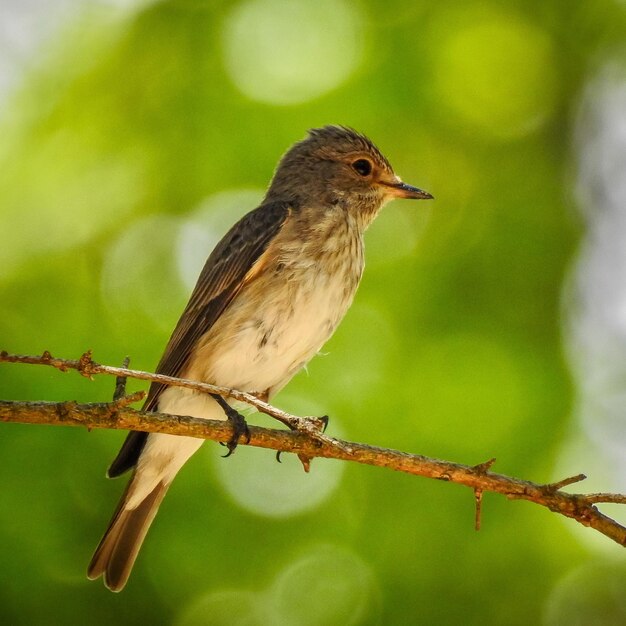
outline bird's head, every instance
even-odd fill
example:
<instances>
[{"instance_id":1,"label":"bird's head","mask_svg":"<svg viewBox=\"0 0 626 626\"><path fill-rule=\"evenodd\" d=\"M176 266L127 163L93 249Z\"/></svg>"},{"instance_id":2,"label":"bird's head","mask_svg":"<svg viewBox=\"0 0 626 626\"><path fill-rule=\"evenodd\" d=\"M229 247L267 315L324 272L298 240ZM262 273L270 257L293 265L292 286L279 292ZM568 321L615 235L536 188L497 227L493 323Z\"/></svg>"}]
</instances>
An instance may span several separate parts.
<instances>
[{"instance_id":1,"label":"bird's head","mask_svg":"<svg viewBox=\"0 0 626 626\"><path fill-rule=\"evenodd\" d=\"M431 194L403 182L394 172L388 160L368 138L352 129L341 126L327 126L310 130L307 137L290 148L280 161L268 192L268 199L293 199L302 204L317 206L327 206L331 204L341 204L348 210L369 216L368 223L386 202L395 198L420 199L431 199Z\"/></svg>"}]
</instances>

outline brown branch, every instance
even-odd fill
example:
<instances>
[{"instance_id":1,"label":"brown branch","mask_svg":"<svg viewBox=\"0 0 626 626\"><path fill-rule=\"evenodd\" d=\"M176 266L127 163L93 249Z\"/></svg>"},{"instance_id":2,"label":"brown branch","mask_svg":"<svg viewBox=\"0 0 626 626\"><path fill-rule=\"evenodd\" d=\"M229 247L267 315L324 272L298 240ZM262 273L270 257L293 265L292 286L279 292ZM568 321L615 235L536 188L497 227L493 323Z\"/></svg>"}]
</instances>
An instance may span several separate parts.
<instances>
[{"instance_id":1,"label":"brown branch","mask_svg":"<svg viewBox=\"0 0 626 626\"><path fill-rule=\"evenodd\" d=\"M91 380L95 374L102 374L116 376L119 385L121 379L132 378L157 382L162 384L187 388L236 400L254 407L260 412L271 416L292 429L307 433L313 438L326 443L337 441L323 435L323 430L327 423L326 419L312 416L301 417L292 415L273 406L253 394L197 381L141 371L98 364L91 359L92 354L90 350L86 352L77 360L68 360L53 357L47 350L40 356L17 355L11 354L3 350L0 354L0 362L18 363L51 366L63 372L70 370L75 370Z\"/></svg>"},{"instance_id":2,"label":"brown branch","mask_svg":"<svg viewBox=\"0 0 626 626\"><path fill-rule=\"evenodd\" d=\"M312 437L310 430L314 430L307 421L307 432L294 432L250 426L250 445L291 453L310 458L318 457L338 459L387 468L411 474L465 485L478 494L493 492L502 494L512 499L523 499L538 504L596 530L621 545L626 547L626 528L599 511L594 504L603 503L626 504L626 495L601 493L589 494L572 494L561 491L561 487L583 480L582 475L543 485L491 472L493 459L476 466L463 465L399 451L339 440L320 435L317 430ZM90 428L107 428L166 433L227 442L233 434L228 422L138 411L125 406L132 400L138 400L143 392L106 403L79 404L75 402L22 402L0 401L0 421L25 423L80 426ZM48 357L21 357L0 353L0 361L39 363L43 360L59 369L77 369L85 376L100 373L151 380L208 391L247 402L259 408L259 404L265 408L264 412L274 416L276 412L291 418L295 417L278 410L250 395L218 387L124 369L94 364L89 354L78 361L65 361ZM475 520L480 521L480 507ZM295 424L304 417L290 423Z\"/></svg>"}]
</instances>

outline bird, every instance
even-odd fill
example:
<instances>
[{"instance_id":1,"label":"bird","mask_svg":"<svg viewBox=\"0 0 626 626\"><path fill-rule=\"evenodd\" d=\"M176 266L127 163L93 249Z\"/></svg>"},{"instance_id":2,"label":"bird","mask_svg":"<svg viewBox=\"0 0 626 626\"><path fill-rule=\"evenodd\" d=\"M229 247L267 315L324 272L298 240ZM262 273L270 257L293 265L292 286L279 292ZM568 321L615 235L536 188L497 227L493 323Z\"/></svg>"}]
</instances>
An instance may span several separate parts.
<instances>
[{"instance_id":1,"label":"bird","mask_svg":"<svg viewBox=\"0 0 626 626\"><path fill-rule=\"evenodd\" d=\"M219 242L207 259L189 300L169 340L155 372L249 392L267 402L320 351L350 307L364 270L364 233L386 202L396 198L432 199L433 195L403 182L371 139L347 126L329 125L309 130L305 138L291 146L278 163L262 203L238 221ZM88 567L88 579L103 577L106 588L116 592L124 588L149 528L170 485L183 465L201 447L203 439L180 436L130 431L106 475L113 479L132 469L132 475ZM193 390L152 382L143 410L208 419L231 419L236 412L224 399ZM231 453L243 431L240 422L228 446Z\"/></svg>"}]
</instances>

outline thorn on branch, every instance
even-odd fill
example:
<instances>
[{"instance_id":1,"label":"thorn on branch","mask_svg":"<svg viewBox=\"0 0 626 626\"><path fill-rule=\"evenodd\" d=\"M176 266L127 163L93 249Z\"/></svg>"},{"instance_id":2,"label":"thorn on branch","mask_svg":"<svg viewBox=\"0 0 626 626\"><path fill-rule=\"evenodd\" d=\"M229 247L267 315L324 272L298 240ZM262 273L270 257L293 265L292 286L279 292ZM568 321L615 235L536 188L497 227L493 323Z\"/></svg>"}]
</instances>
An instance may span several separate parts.
<instances>
[{"instance_id":1,"label":"thorn on branch","mask_svg":"<svg viewBox=\"0 0 626 626\"><path fill-rule=\"evenodd\" d=\"M496 458L495 457L477 465L473 466L473 469L479 474L486 474L496 462Z\"/></svg>"},{"instance_id":2,"label":"thorn on branch","mask_svg":"<svg viewBox=\"0 0 626 626\"><path fill-rule=\"evenodd\" d=\"M41 362L44 364L51 365L60 371L65 372L69 371L70 368L64 364L62 360L59 363L55 363L56 360L53 356L48 350L44 350L41 357Z\"/></svg>"},{"instance_id":3,"label":"thorn on branch","mask_svg":"<svg viewBox=\"0 0 626 626\"><path fill-rule=\"evenodd\" d=\"M560 490L564 487L580 482L586 479L586 475L581 473L577 475L569 477L557 482L547 484L543 487L548 492L553 493Z\"/></svg>"},{"instance_id":4,"label":"thorn on branch","mask_svg":"<svg viewBox=\"0 0 626 626\"><path fill-rule=\"evenodd\" d=\"M475 487L474 491L475 503L475 530L479 531L481 527L481 520L482 504L483 490Z\"/></svg>"},{"instance_id":5,"label":"thorn on branch","mask_svg":"<svg viewBox=\"0 0 626 626\"><path fill-rule=\"evenodd\" d=\"M301 454L297 454L298 458L302 464L305 473L310 473L311 457ZM283 451L277 451L275 456L277 463L282 463L281 458Z\"/></svg>"},{"instance_id":6,"label":"thorn on branch","mask_svg":"<svg viewBox=\"0 0 626 626\"><path fill-rule=\"evenodd\" d=\"M310 468L311 458L307 456L302 454L297 455L302 464L305 473L309 473L310 472Z\"/></svg>"},{"instance_id":7,"label":"thorn on branch","mask_svg":"<svg viewBox=\"0 0 626 626\"><path fill-rule=\"evenodd\" d=\"M118 398L116 398L112 404L114 406L117 408L121 408L140 401L144 399L146 395L146 391L141 390L131 394L122 396Z\"/></svg>"},{"instance_id":8,"label":"thorn on branch","mask_svg":"<svg viewBox=\"0 0 626 626\"><path fill-rule=\"evenodd\" d=\"M78 370L80 374L92 380L93 380L94 368L95 364L92 359L92 350L88 350L82 354L78 361Z\"/></svg>"}]
</instances>

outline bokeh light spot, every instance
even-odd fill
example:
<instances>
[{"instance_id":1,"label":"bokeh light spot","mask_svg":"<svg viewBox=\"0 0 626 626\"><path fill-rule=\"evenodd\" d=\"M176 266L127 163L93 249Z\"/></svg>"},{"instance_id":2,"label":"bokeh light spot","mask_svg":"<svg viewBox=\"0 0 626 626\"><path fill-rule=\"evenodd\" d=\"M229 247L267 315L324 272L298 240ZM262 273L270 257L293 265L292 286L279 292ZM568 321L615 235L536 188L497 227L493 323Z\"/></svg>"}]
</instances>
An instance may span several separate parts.
<instances>
[{"instance_id":1,"label":"bokeh light spot","mask_svg":"<svg viewBox=\"0 0 626 626\"><path fill-rule=\"evenodd\" d=\"M347 626L360 623L364 616L372 610L376 589L374 576L371 568L361 557L343 546L321 545L297 560L280 573L269 593L269 602L274 610L274 625L325 626L340 624Z\"/></svg>"},{"instance_id":2,"label":"bokeh light spot","mask_svg":"<svg viewBox=\"0 0 626 626\"><path fill-rule=\"evenodd\" d=\"M318 0L314 3L303 0L251 0L237 5L227 18L224 26L223 43L225 64L232 80L243 93L254 100L281 105L301 103L323 94L336 87L354 71L362 55L364 19L356 5L340 0Z\"/></svg>"},{"instance_id":3,"label":"bokeh light spot","mask_svg":"<svg viewBox=\"0 0 626 626\"><path fill-rule=\"evenodd\" d=\"M252 626L334 626L338 624L349 626L362 623L365 616L371 616L377 612L380 604L378 585L371 567L358 555L344 546L322 544L310 548L282 569L271 583L260 591L223 589L203 594L183 609L175 622L175 626L225 625Z\"/></svg>"},{"instance_id":4,"label":"bokeh light spot","mask_svg":"<svg viewBox=\"0 0 626 626\"><path fill-rule=\"evenodd\" d=\"M170 331L173 319L184 303L186 291L179 278L174 257L174 243L176 234L180 226L180 221L175 218L156 215L139 220L127 229L112 245L104 262L102 273L102 286L103 298L113 313L141 314L142 318L148 318L159 328Z\"/></svg>"},{"instance_id":5,"label":"bokeh light spot","mask_svg":"<svg viewBox=\"0 0 626 626\"><path fill-rule=\"evenodd\" d=\"M0 265L5 276L11 271L18 269L23 262L52 251L70 249L84 244L129 215L140 200L145 190L141 166L135 158L102 154L94 155L80 138L69 133L60 132L34 146L16 162L16 154L5 154L0 164L0 231L12 235L4 238L0 250ZM76 162L80 162L80 170L76 169ZM37 186L30 183L37 178Z\"/></svg>"},{"instance_id":6,"label":"bokeh light spot","mask_svg":"<svg viewBox=\"0 0 626 626\"><path fill-rule=\"evenodd\" d=\"M177 626L262 626L267 623L266 618L263 614L260 594L243 590L224 590L203 595L187 607L173 624Z\"/></svg>"},{"instance_id":7,"label":"bokeh light spot","mask_svg":"<svg viewBox=\"0 0 626 626\"><path fill-rule=\"evenodd\" d=\"M203 201L182 226L178 237L176 254L180 276L187 288L191 290L195 285L201 270L210 253L218 242L239 219L246 213L252 210L260 204L264 193L260 190L243 189L224 191L210 196Z\"/></svg>"},{"instance_id":8,"label":"bokeh light spot","mask_svg":"<svg viewBox=\"0 0 626 626\"><path fill-rule=\"evenodd\" d=\"M591 562L570 572L556 585L547 603L544 622L545 626L559 626L567 624L569 626L615 626L626 623L626 597L623 590L626 584L626 568L621 564Z\"/></svg>"},{"instance_id":9,"label":"bokeh light spot","mask_svg":"<svg viewBox=\"0 0 626 626\"><path fill-rule=\"evenodd\" d=\"M240 454L235 455L226 462L214 454L210 457L214 465L217 479L234 502L251 513L274 518L286 518L313 510L329 497L339 485L346 465L336 461L316 458L312 463L312 472L305 473L298 458L292 454L282 454L281 463L276 462L275 455L269 451L250 447ZM339 436L337 420L333 419L333 434Z\"/></svg>"},{"instance_id":10,"label":"bokeh light spot","mask_svg":"<svg viewBox=\"0 0 626 626\"><path fill-rule=\"evenodd\" d=\"M447 38L438 42L435 51L434 73L438 95L454 114L473 131L479 130L486 136L502 139L518 138L536 129L547 120L554 109L558 82L552 43L547 34L538 27L513 14L486 13L477 8L475 13L463 11L464 19L455 20L455 25L439 32L447 32Z\"/></svg>"},{"instance_id":11,"label":"bokeh light spot","mask_svg":"<svg viewBox=\"0 0 626 626\"><path fill-rule=\"evenodd\" d=\"M360 397L367 398L373 389L383 380L390 356L397 353L397 338L387 312L380 308L363 304L357 301L353 304L341 325L333 337L322 349L322 353L312 361L311 370L315 371L314 377L317 384L323 385L328 400L344 398L348 392L351 402L357 402ZM328 359L335 366L331 369L327 363L322 363L322 359ZM332 406L327 403L326 410L332 410Z\"/></svg>"},{"instance_id":12,"label":"bokeh light spot","mask_svg":"<svg viewBox=\"0 0 626 626\"><path fill-rule=\"evenodd\" d=\"M430 207L420 207L416 211L414 206L403 206L399 203L395 203L391 207L387 207L377 219L375 226L368 230L366 238L367 261L369 266L380 266L395 262L411 256L415 252L420 238L425 228L431 213Z\"/></svg>"}]
</instances>

